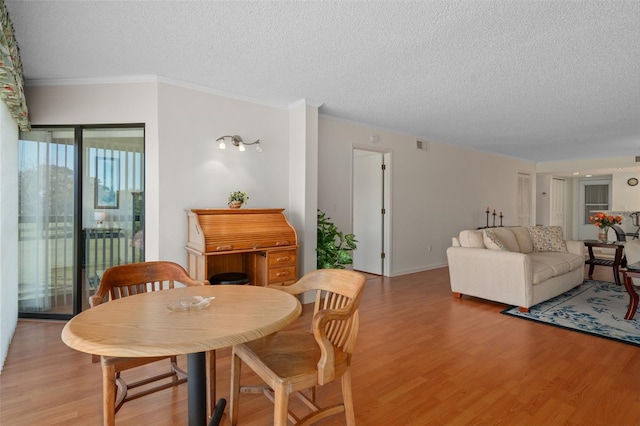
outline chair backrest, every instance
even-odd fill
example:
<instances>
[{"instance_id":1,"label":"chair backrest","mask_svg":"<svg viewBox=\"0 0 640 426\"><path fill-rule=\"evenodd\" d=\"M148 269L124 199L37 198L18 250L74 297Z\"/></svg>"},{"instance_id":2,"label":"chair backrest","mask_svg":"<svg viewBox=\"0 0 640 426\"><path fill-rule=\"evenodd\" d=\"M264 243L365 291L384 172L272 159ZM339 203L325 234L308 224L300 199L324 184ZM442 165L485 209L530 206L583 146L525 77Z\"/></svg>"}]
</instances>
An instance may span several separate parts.
<instances>
[{"instance_id":1,"label":"chair backrest","mask_svg":"<svg viewBox=\"0 0 640 426\"><path fill-rule=\"evenodd\" d=\"M107 269L101 277L100 284L95 294L89 300L91 307L101 304L107 299L112 300L136 294L173 288L176 281L187 286L208 284L208 281L200 281L192 279L183 267L173 262L163 261L153 261L119 265Z\"/></svg>"},{"instance_id":2,"label":"chair backrest","mask_svg":"<svg viewBox=\"0 0 640 426\"><path fill-rule=\"evenodd\" d=\"M611 226L615 233L616 233L617 241L626 241L626 236L624 231L620 226L616 225L613 225Z\"/></svg>"},{"instance_id":3,"label":"chair backrest","mask_svg":"<svg viewBox=\"0 0 640 426\"><path fill-rule=\"evenodd\" d=\"M323 385L333 380L335 376L335 359L336 351L341 351L350 357L354 348L359 326L358 309L366 281L365 275L350 270L330 269L320 269L306 274L292 286L277 287L292 294L298 294L313 290L316 294L312 324L312 329L314 336L320 347L321 357L318 363L318 384Z\"/></svg>"},{"instance_id":4,"label":"chair backrest","mask_svg":"<svg viewBox=\"0 0 640 426\"><path fill-rule=\"evenodd\" d=\"M640 262L640 239L629 240L625 245L625 253L627 261L630 264Z\"/></svg>"}]
</instances>

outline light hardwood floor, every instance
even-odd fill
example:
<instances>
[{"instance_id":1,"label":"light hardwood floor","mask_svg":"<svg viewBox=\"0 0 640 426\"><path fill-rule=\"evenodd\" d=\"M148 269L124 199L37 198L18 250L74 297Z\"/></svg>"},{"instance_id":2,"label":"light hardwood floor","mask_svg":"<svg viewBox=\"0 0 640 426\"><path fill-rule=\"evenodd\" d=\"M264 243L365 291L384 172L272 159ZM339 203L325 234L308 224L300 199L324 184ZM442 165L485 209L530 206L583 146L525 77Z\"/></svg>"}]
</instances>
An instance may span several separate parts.
<instances>
[{"instance_id":1,"label":"light hardwood floor","mask_svg":"<svg viewBox=\"0 0 640 426\"><path fill-rule=\"evenodd\" d=\"M361 307L361 327L353 365L353 389L358 425L640 425L640 348L503 315L504 305L467 297L457 301L451 295L446 268L387 279L376 277L368 280ZM20 321L0 378L0 422L1 426L44 425L101 425L101 380L99 364L91 364L89 356L67 348L59 339L63 323L39 321ZM116 425L186 425L187 386L180 386L125 404L116 417ZM261 395L241 395L240 425L271 425L272 404ZM219 351L218 375L219 396L227 397L229 392L229 350ZM330 403L339 397L339 385L332 384L318 390L318 400ZM612 281L610 268L596 268L597 278ZM345 418L338 416L321 424L342 425ZM255 376L245 370L243 382L254 380Z\"/></svg>"}]
</instances>

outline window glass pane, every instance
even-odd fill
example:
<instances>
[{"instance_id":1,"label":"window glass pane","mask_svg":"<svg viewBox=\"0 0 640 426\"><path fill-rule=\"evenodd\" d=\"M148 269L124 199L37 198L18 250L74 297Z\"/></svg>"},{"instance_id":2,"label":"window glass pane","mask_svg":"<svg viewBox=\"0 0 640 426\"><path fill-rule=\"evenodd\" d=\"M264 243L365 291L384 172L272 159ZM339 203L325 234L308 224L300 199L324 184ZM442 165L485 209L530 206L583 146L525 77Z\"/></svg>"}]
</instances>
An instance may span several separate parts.
<instances>
[{"instance_id":1,"label":"window glass pane","mask_svg":"<svg viewBox=\"0 0 640 426\"><path fill-rule=\"evenodd\" d=\"M144 259L144 128L86 128L82 130L83 150L83 211L82 226L83 260L82 264L83 292L93 294L98 287L102 273L109 267L120 264L138 262Z\"/></svg>"},{"instance_id":2,"label":"window glass pane","mask_svg":"<svg viewBox=\"0 0 640 426\"><path fill-rule=\"evenodd\" d=\"M74 280L73 261L74 223L73 219L74 205L73 193L75 168L74 163L75 150L73 129L44 129L40 128L27 133L20 133L19 148L19 304L19 312L50 312L64 314L72 314L72 296Z\"/></svg>"},{"instance_id":3,"label":"window glass pane","mask_svg":"<svg viewBox=\"0 0 640 426\"><path fill-rule=\"evenodd\" d=\"M600 211L604 211L609 210L609 185L606 184L585 185L585 195L584 216L585 220L584 224L590 224L589 217Z\"/></svg>"}]
</instances>

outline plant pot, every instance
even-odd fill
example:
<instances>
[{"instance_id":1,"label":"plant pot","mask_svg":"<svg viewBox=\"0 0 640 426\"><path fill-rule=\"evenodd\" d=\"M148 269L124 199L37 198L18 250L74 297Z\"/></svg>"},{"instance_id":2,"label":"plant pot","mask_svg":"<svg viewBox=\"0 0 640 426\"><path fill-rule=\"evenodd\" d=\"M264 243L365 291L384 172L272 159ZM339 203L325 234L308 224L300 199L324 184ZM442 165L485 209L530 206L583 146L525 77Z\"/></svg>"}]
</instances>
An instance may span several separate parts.
<instances>
[{"instance_id":1,"label":"plant pot","mask_svg":"<svg viewBox=\"0 0 640 426\"><path fill-rule=\"evenodd\" d=\"M229 202L228 206L230 207L228 208L241 208L243 204L242 202L238 201L231 201L233 202Z\"/></svg>"}]
</instances>

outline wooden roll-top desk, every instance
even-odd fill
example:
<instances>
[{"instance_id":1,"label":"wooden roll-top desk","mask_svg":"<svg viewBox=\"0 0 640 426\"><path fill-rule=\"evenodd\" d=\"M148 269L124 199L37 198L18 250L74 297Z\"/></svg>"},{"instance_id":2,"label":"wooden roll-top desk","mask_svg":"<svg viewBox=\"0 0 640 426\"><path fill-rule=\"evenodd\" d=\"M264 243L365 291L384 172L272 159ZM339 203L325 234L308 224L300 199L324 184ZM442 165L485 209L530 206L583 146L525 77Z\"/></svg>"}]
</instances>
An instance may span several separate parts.
<instances>
[{"instance_id":1,"label":"wooden roll-top desk","mask_svg":"<svg viewBox=\"0 0 640 426\"><path fill-rule=\"evenodd\" d=\"M215 274L230 272L245 272L249 277L251 284L263 286L272 284L291 285L298 279L298 242L296 230L291 225L284 214L284 209L187 209L187 244L185 248L188 256L188 271L192 278L200 280L208 279Z\"/></svg>"}]
</instances>

